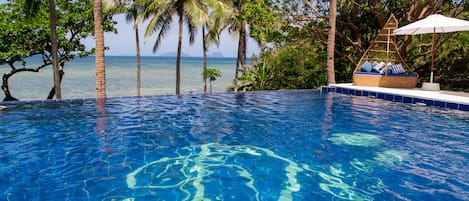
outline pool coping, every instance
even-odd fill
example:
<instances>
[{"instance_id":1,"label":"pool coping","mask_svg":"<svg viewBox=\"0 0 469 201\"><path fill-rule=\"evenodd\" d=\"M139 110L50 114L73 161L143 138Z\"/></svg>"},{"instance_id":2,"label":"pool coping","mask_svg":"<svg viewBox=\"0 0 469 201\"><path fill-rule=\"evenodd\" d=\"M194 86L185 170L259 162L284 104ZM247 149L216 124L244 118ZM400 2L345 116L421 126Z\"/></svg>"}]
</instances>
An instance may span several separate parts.
<instances>
[{"instance_id":1,"label":"pool coping","mask_svg":"<svg viewBox=\"0 0 469 201\"><path fill-rule=\"evenodd\" d=\"M423 104L427 106L452 109L463 111L469 111L469 96L461 95L444 91L426 91L419 88L407 89L378 87L356 86L350 83L346 83L342 84L333 84L321 87L321 93L326 93L331 92L349 95L360 96L365 96L394 102L398 102L410 104Z\"/></svg>"}]
</instances>

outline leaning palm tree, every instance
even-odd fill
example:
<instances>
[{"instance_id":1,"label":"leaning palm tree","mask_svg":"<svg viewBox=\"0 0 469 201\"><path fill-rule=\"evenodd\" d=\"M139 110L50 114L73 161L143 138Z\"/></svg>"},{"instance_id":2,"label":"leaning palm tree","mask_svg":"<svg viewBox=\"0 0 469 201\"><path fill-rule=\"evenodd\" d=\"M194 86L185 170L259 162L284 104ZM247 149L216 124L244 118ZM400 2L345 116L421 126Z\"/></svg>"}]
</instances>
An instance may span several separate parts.
<instances>
[{"instance_id":1,"label":"leaning palm tree","mask_svg":"<svg viewBox=\"0 0 469 201\"><path fill-rule=\"evenodd\" d=\"M138 24L137 17L141 9L137 5L134 0L131 1L127 0L104 0L107 5L107 11L111 14L126 14L126 18L127 22L133 23L134 25L136 45L136 55L137 75L137 96L141 96L141 67L140 44Z\"/></svg>"},{"instance_id":2,"label":"leaning palm tree","mask_svg":"<svg viewBox=\"0 0 469 201\"><path fill-rule=\"evenodd\" d=\"M95 54L96 60L95 58L96 64L96 98L101 99L106 98L106 81L105 72L104 49L104 40L103 25L102 4L102 0L93 0L94 15L95 43L96 43Z\"/></svg>"},{"instance_id":3,"label":"leaning palm tree","mask_svg":"<svg viewBox=\"0 0 469 201\"><path fill-rule=\"evenodd\" d=\"M176 94L180 94L180 68L182 44L183 23L186 22L189 34L189 40L191 44L194 42L196 31L196 26L201 26L208 16L197 0L168 0L164 1L158 0L137 0L136 2L139 7L143 8L137 17L138 21L149 19L150 20L145 32L145 41L147 41L152 34L158 32L158 34L153 49L155 53L159 46L161 41L169 30L174 15L178 17L178 27L179 31L178 36L178 46L176 62Z\"/></svg>"},{"instance_id":4,"label":"leaning palm tree","mask_svg":"<svg viewBox=\"0 0 469 201\"><path fill-rule=\"evenodd\" d=\"M225 27L226 21L232 14L232 9L229 5L228 2L216 0L203 1L209 4L204 8L207 14L210 6L210 11L208 20L202 27L202 32L203 54L203 72L207 71L207 55L208 47L212 43L216 43L218 46L220 40L219 36L221 32ZM207 93L207 77L203 73L203 89L204 93ZM206 30L209 32L206 35Z\"/></svg>"},{"instance_id":5,"label":"leaning palm tree","mask_svg":"<svg viewBox=\"0 0 469 201\"><path fill-rule=\"evenodd\" d=\"M232 3L233 11L232 15L228 21L228 28L229 32L233 34L238 36L238 47L236 67L235 71L234 86L234 91L237 92L239 86L238 85L239 71L242 71L243 76L246 72L246 55L247 41L246 43L247 38L246 31L247 23L244 15L245 13L244 9L244 5L245 1L241 0L233 0Z\"/></svg>"}]
</instances>

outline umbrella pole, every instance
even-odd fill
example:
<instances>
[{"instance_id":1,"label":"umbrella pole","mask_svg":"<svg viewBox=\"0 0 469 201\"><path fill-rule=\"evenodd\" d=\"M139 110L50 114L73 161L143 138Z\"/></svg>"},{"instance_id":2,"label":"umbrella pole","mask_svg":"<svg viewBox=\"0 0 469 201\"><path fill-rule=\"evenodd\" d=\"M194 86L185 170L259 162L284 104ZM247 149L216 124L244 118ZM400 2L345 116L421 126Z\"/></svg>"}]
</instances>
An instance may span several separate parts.
<instances>
[{"instance_id":1,"label":"umbrella pole","mask_svg":"<svg viewBox=\"0 0 469 201\"><path fill-rule=\"evenodd\" d=\"M430 83L433 83L433 73L434 69L435 57L435 51L434 49L436 37L436 33L435 29L436 29L434 26L434 30L432 40L432 49L431 47L432 55L432 63L431 68Z\"/></svg>"}]
</instances>

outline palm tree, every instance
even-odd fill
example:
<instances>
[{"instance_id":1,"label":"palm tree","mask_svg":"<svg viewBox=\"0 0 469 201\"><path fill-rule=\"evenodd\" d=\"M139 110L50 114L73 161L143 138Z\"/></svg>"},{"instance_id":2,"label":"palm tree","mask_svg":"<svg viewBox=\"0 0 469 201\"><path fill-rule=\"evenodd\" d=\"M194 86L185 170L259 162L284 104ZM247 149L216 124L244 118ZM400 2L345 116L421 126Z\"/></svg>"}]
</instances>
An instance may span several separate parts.
<instances>
[{"instance_id":1,"label":"palm tree","mask_svg":"<svg viewBox=\"0 0 469 201\"><path fill-rule=\"evenodd\" d=\"M96 60L96 98L101 99L106 98L106 82L105 71L104 48L104 40L103 27L102 4L102 0L93 0L94 16L94 20L95 38L96 48L95 52Z\"/></svg>"},{"instance_id":2,"label":"palm tree","mask_svg":"<svg viewBox=\"0 0 469 201\"><path fill-rule=\"evenodd\" d=\"M237 60L235 73L234 84L234 91L237 92L239 86L238 85L239 71L242 71L243 76L246 72L246 47L247 49L246 40L246 29L247 23L244 17L244 10L243 10L245 1L241 0L234 0L232 3L233 9L233 13L232 17L228 21L229 28L229 32L234 33L238 35L238 45ZM239 69L241 65L242 69Z\"/></svg>"},{"instance_id":3,"label":"palm tree","mask_svg":"<svg viewBox=\"0 0 469 201\"><path fill-rule=\"evenodd\" d=\"M205 6L205 11L208 12L208 7L212 8L211 9L208 20L202 27L202 32L203 54L203 72L207 70L207 55L208 47L209 43L215 43L219 46L219 33L223 30L226 23L225 21L231 16L232 9L226 2L215 0L211 0L213 1L208 1L208 5ZM204 73L203 74L203 89L205 94L207 91L207 78ZM206 36L206 29L210 30L209 31Z\"/></svg>"},{"instance_id":4,"label":"palm tree","mask_svg":"<svg viewBox=\"0 0 469 201\"><path fill-rule=\"evenodd\" d=\"M336 16L337 4L336 0L331 0L330 2L329 15L329 23L330 29L328 34L327 47L327 66L328 84L335 84L335 76L334 61L335 41L336 21Z\"/></svg>"},{"instance_id":5,"label":"palm tree","mask_svg":"<svg viewBox=\"0 0 469 201\"><path fill-rule=\"evenodd\" d=\"M194 41L196 30L195 26L203 24L208 16L197 0L175 0L171 1L149 0L137 0L138 5L143 8L142 12L138 16L138 21L151 18L145 32L145 42L154 32L159 32L156 39L153 49L153 53L157 50L161 41L167 32L174 16L178 16L178 27L179 31L178 36L178 46L176 62L176 94L180 94L180 66L182 43L183 24L185 20L188 27L189 37L191 45Z\"/></svg>"},{"instance_id":6,"label":"palm tree","mask_svg":"<svg viewBox=\"0 0 469 201\"><path fill-rule=\"evenodd\" d=\"M104 7L106 13L115 14L126 14L126 18L127 22L130 22L134 24L135 35L136 45L136 55L137 75L137 96L141 96L141 65L140 44L138 24L137 17L138 14L141 9L137 5L134 0L130 1L126 0L105 0L103 4L108 5Z\"/></svg>"}]
</instances>

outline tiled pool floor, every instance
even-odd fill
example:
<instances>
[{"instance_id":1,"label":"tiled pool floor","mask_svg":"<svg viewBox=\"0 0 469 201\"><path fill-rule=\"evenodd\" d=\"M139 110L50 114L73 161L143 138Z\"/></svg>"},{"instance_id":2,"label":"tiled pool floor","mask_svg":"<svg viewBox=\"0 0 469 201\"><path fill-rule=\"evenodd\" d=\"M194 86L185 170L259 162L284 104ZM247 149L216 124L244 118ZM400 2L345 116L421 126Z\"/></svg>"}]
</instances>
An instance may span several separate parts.
<instances>
[{"instance_id":1,"label":"tiled pool floor","mask_svg":"<svg viewBox=\"0 0 469 201\"><path fill-rule=\"evenodd\" d=\"M356 86L350 83L343 84L332 84L326 87L322 87L322 92L333 92L352 95L361 96L370 96L382 99L396 102L413 103L422 103L428 106L433 106L445 108L456 109L464 111L469 111L469 94L461 92L437 91L426 91L419 88L410 89L390 88L378 87L360 86Z\"/></svg>"}]
</instances>

